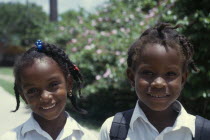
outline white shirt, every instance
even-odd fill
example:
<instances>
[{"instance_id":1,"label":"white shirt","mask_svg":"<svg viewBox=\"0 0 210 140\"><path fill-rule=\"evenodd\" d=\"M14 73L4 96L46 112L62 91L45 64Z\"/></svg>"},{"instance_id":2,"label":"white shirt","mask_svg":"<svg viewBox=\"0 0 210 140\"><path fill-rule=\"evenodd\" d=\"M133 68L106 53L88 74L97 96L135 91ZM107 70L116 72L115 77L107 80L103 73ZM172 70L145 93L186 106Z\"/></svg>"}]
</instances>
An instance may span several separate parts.
<instances>
[{"instance_id":1,"label":"white shirt","mask_svg":"<svg viewBox=\"0 0 210 140\"><path fill-rule=\"evenodd\" d=\"M8 132L0 138L0 140L53 140L49 134L43 130L42 130L40 126L34 118L32 114L31 116L26 122L19 126ZM57 140L96 140L97 138L89 133L86 129L81 126L67 113L68 115L65 126L64 127L56 139Z\"/></svg>"},{"instance_id":2,"label":"white shirt","mask_svg":"<svg viewBox=\"0 0 210 140\"><path fill-rule=\"evenodd\" d=\"M188 114L181 104L180 102L176 101L173 105L174 109L179 112L178 116L173 126L171 127L166 127L160 134L158 131L148 120L146 116L143 111L138 104L138 101L137 103L134 110L132 117L131 116L130 126L126 140L192 140L192 137L196 136L195 135L195 116ZM114 117L109 117L104 123L101 128L100 133L99 139L102 140L110 140L109 134L112 123Z\"/></svg>"}]
</instances>

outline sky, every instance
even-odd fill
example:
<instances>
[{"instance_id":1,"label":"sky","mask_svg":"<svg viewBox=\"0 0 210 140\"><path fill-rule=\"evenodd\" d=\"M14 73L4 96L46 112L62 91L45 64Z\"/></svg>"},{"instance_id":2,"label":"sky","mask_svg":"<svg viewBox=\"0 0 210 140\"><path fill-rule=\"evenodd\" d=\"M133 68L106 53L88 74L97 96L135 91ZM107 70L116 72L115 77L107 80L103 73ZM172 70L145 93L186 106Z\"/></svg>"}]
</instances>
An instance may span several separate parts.
<instances>
[{"instance_id":1,"label":"sky","mask_svg":"<svg viewBox=\"0 0 210 140\"><path fill-rule=\"evenodd\" d=\"M97 7L97 6L102 4L107 1L109 0L57 0L58 4L58 13L60 14L70 9L72 9L76 10L80 7L85 9L86 10L90 12L94 12L95 11L95 7ZM42 6L44 11L47 13L49 13L49 0L28 0L28 2L35 3L38 5ZM27 0L0 0L0 2L17 2L25 4L27 3Z\"/></svg>"}]
</instances>

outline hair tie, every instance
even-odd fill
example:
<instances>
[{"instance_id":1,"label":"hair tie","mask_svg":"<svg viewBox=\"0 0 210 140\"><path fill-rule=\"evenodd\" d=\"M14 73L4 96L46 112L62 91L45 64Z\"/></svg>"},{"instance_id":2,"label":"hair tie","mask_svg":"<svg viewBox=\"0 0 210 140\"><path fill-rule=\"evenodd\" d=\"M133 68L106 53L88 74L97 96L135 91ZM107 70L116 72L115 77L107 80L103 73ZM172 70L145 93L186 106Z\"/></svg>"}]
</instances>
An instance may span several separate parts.
<instances>
[{"instance_id":1,"label":"hair tie","mask_svg":"<svg viewBox=\"0 0 210 140\"><path fill-rule=\"evenodd\" d=\"M79 71L79 69L75 64L73 69Z\"/></svg>"},{"instance_id":2,"label":"hair tie","mask_svg":"<svg viewBox=\"0 0 210 140\"><path fill-rule=\"evenodd\" d=\"M39 52L40 51L43 49L43 42L42 44L41 40L37 40L35 43L36 46Z\"/></svg>"}]
</instances>

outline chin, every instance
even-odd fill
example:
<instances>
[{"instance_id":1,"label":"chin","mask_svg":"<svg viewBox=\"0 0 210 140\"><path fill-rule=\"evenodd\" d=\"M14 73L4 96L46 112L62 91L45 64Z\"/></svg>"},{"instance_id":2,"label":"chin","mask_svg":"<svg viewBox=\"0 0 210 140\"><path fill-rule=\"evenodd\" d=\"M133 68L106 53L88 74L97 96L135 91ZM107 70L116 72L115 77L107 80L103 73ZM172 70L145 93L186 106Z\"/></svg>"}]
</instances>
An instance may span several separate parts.
<instances>
[{"instance_id":1,"label":"chin","mask_svg":"<svg viewBox=\"0 0 210 140\"><path fill-rule=\"evenodd\" d=\"M165 107L160 106L162 107L154 106L156 107L148 106L151 110L160 112L163 111L167 110L169 108L167 107L169 106Z\"/></svg>"}]
</instances>

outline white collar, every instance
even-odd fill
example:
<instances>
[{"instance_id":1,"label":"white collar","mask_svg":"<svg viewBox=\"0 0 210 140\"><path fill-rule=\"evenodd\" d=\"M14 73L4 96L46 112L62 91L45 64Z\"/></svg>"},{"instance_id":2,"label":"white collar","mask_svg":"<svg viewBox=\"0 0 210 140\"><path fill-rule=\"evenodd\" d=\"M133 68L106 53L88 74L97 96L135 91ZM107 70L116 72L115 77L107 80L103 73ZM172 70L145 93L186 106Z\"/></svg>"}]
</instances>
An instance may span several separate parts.
<instances>
[{"instance_id":1,"label":"white collar","mask_svg":"<svg viewBox=\"0 0 210 140\"><path fill-rule=\"evenodd\" d=\"M195 117L187 113L186 111L179 101L175 101L173 105L174 109L176 109L179 113L177 118L172 128L172 130L176 130L181 128L182 127L188 128L191 132L193 137L195 136ZM151 124L148 120L145 114L141 108L140 107L138 103L138 101L137 101L133 114L131 118L130 125L131 130L133 131L134 128L133 128L135 121L139 118L140 118L144 121L146 122L144 123L149 123Z\"/></svg>"},{"instance_id":2,"label":"white collar","mask_svg":"<svg viewBox=\"0 0 210 140\"><path fill-rule=\"evenodd\" d=\"M58 138L60 137L63 138L70 136L74 131L81 131L79 132L83 134L81 135L84 135L84 131L82 127L66 112L67 116L67 119L63 129L62 130L59 135ZM42 130L40 126L36 120L34 118L32 114L31 113L31 117L24 123L22 127L21 133L24 137L25 133L26 133L30 131L35 131L40 134L44 136L45 136L49 137L44 130Z\"/></svg>"}]
</instances>

